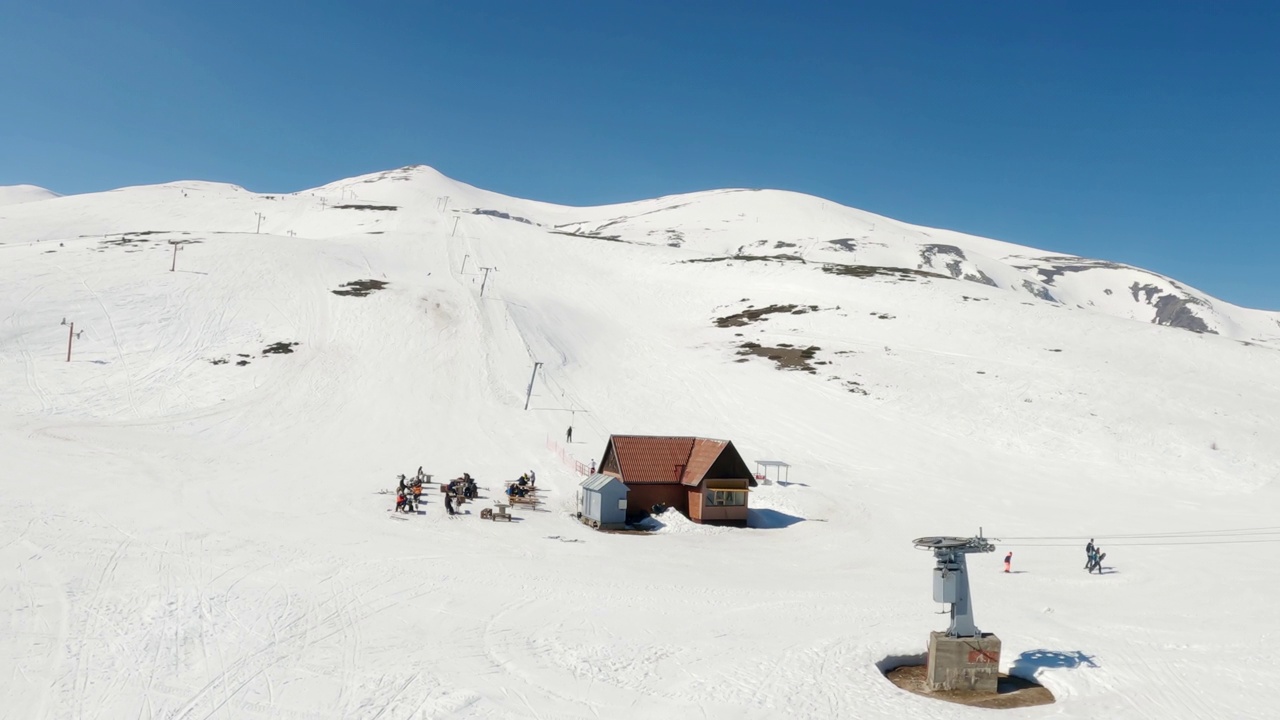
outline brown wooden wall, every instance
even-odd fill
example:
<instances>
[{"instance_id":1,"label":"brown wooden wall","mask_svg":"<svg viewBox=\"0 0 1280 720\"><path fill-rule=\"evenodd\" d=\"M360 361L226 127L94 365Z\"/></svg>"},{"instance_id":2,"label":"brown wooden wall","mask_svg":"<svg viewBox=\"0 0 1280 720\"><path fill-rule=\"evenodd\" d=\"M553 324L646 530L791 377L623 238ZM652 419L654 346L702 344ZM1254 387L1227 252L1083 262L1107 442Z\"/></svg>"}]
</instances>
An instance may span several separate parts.
<instances>
[{"instance_id":1,"label":"brown wooden wall","mask_svg":"<svg viewBox=\"0 0 1280 720\"><path fill-rule=\"evenodd\" d=\"M708 524L726 524L746 526L748 514L748 506L708 506L702 508L700 522Z\"/></svg>"},{"instance_id":2,"label":"brown wooden wall","mask_svg":"<svg viewBox=\"0 0 1280 720\"><path fill-rule=\"evenodd\" d=\"M651 507L658 502L664 502L670 507L688 516L688 495L686 487L678 484L630 484L627 499L628 510L627 515L628 521L637 520L647 515Z\"/></svg>"}]
</instances>

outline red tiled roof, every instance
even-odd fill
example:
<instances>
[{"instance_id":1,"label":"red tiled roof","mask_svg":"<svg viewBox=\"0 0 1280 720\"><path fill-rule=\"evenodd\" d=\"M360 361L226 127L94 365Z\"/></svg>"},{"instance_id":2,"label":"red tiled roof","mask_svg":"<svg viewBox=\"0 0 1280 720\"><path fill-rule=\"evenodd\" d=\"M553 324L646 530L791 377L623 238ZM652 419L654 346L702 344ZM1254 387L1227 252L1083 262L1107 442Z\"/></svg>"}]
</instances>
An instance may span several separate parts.
<instances>
[{"instance_id":1,"label":"red tiled roof","mask_svg":"<svg viewBox=\"0 0 1280 720\"><path fill-rule=\"evenodd\" d=\"M611 441L623 481L629 484L663 484L680 482L694 444L693 437L620 436L614 435Z\"/></svg>"},{"instance_id":2,"label":"red tiled roof","mask_svg":"<svg viewBox=\"0 0 1280 720\"><path fill-rule=\"evenodd\" d=\"M697 485L710 469L728 443L726 441L701 438L695 438L683 483L687 485Z\"/></svg>"},{"instance_id":3,"label":"red tiled roof","mask_svg":"<svg viewBox=\"0 0 1280 720\"><path fill-rule=\"evenodd\" d=\"M613 435L611 442L623 481L628 484L669 484L680 483L691 486L697 486L728 443L724 441L690 437L639 436Z\"/></svg>"}]
</instances>

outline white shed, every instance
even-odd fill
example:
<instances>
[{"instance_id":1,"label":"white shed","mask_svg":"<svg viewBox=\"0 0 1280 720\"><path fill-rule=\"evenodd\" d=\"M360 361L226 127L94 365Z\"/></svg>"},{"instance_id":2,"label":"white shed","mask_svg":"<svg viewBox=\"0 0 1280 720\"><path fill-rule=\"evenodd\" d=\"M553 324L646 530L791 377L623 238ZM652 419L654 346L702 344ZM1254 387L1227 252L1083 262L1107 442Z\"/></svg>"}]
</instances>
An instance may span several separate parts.
<instances>
[{"instance_id":1,"label":"white shed","mask_svg":"<svg viewBox=\"0 0 1280 720\"><path fill-rule=\"evenodd\" d=\"M616 529L624 527L626 519L628 487L619 479L611 475L597 473L590 476L581 483L582 492L580 501L579 516L583 522L598 529Z\"/></svg>"}]
</instances>

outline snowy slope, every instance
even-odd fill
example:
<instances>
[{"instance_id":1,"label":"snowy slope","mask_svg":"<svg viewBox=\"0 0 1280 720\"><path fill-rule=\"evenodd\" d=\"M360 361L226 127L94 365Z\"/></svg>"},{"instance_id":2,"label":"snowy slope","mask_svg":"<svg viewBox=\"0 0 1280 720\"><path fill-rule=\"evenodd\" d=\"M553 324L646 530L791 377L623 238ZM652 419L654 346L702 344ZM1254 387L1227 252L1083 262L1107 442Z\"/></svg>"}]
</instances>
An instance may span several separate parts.
<instances>
[{"instance_id":1,"label":"snowy slope","mask_svg":"<svg viewBox=\"0 0 1280 720\"><path fill-rule=\"evenodd\" d=\"M0 706L11 717L321 718L656 717L771 718L957 718L986 714L903 694L878 675L877 661L920 652L930 630L945 626L929 596L930 557L909 547L912 537L988 530L1024 573L1002 576L996 555L973 561L978 625L1004 638L1004 669L1038 676L1060 699L1054 706L1007 712L1012 717L1269 718L1278 623L1266 567L1280 507L1280 357L1250 323L1269 316L1219 303L1222 336L1160 327L1075 298L1039 299L1017 283L1036 250L910 226L791 193L719 191L606 208L565 208L501 197L413 167L284 195L258 195L225 184L183 183L53 199L0 211L0 614ZM651 538L592 533L570 518L577 478L556 453L572 421L571 458L597 458L609 433L686 433L731 438L747 457L791 461L791 485L760 486L752 495L752 530L704 529L673 521ZM470 472L488 492L532 467L551 491L547 511L519 511L511 526L448 518L432 496L423 516L390 521L383 489L419 465L443 478ZM745 346L810 348L809 371L781 369ZM981 271L997 285L952 279L946 252L921 255L929 243L962 249L961 276ZM1097 536L1113 570L1086 577L1080 546ZM332 292L364 278L389 283L365 298ZM544 363L527 412L524 395L534 360ZM67 363L65 318L82 332ZM1051 293L1093 270L1044 280ZM915 272L841 272L861 263ZM774 307L755 321L732 316Z\"/></svg>"},{"instance_id":2,"label":"snowy slope","mask_svg":"<svg viewBox=\"0 0 1280 720\"><path fill-rule=\"evenodd\" d=\"M718 190L602 207L574 208L512 198L454 181L426 166L413 166L340 181L299 193L258 195L234 186L197 182L170 183L60 199L56 204L13 208L0 217L0 242L64 240L151 230L215 232L258 232L309 237L333 237L350 233L427 232L437 229L449 211L538 228L546 232L674 248L704 257L774 257L787 262L910 269L1013 292L1029 300L1095 311L1124 318L1224 336L1243 341L1280 346L1280 314L1237 307L1151 271L1106 261L1063 255L951 231L916 226L798 193L767 190ZM138 217L148 217L149 228L132 227Z\"/></svg>"},{"instance_id":3,"label":"snowy slope","mask_svg":"<svg viewBox=\"0 0 1280 720\"><path fill-rule=\"evenodd\" d=\"M0 207L43 200L58 197L58 194L44 188L32 185L16 185L12 186L0 186Z\"/></svg>"}]
</instances>

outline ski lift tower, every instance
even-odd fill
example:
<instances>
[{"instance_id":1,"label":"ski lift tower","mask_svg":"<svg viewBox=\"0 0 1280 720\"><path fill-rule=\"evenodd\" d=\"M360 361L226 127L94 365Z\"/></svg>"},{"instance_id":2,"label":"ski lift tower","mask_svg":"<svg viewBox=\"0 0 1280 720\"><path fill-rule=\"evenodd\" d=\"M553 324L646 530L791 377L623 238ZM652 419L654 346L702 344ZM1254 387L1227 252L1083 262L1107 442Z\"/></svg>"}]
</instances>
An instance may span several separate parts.
<instances>
[{"instance_id":1,"label":"ski lift tower","mask_svg":"<svg viewBox=\"0 0 1280 720\"><path fill-rule=\"evenodd\" d=\"M956 690L995 693L997 688L1001 642L993 633L981 633L975 625L967 569L966 554L994 552L995 547L980 534L975 537L922 537L912 541L916 548L933 551L935 559L933 578L933 597L936 602L949 604L951 622L946 632L935 631L931 633L927 658L927 684L931 690Z\"/></svg>"}]
</instances>

